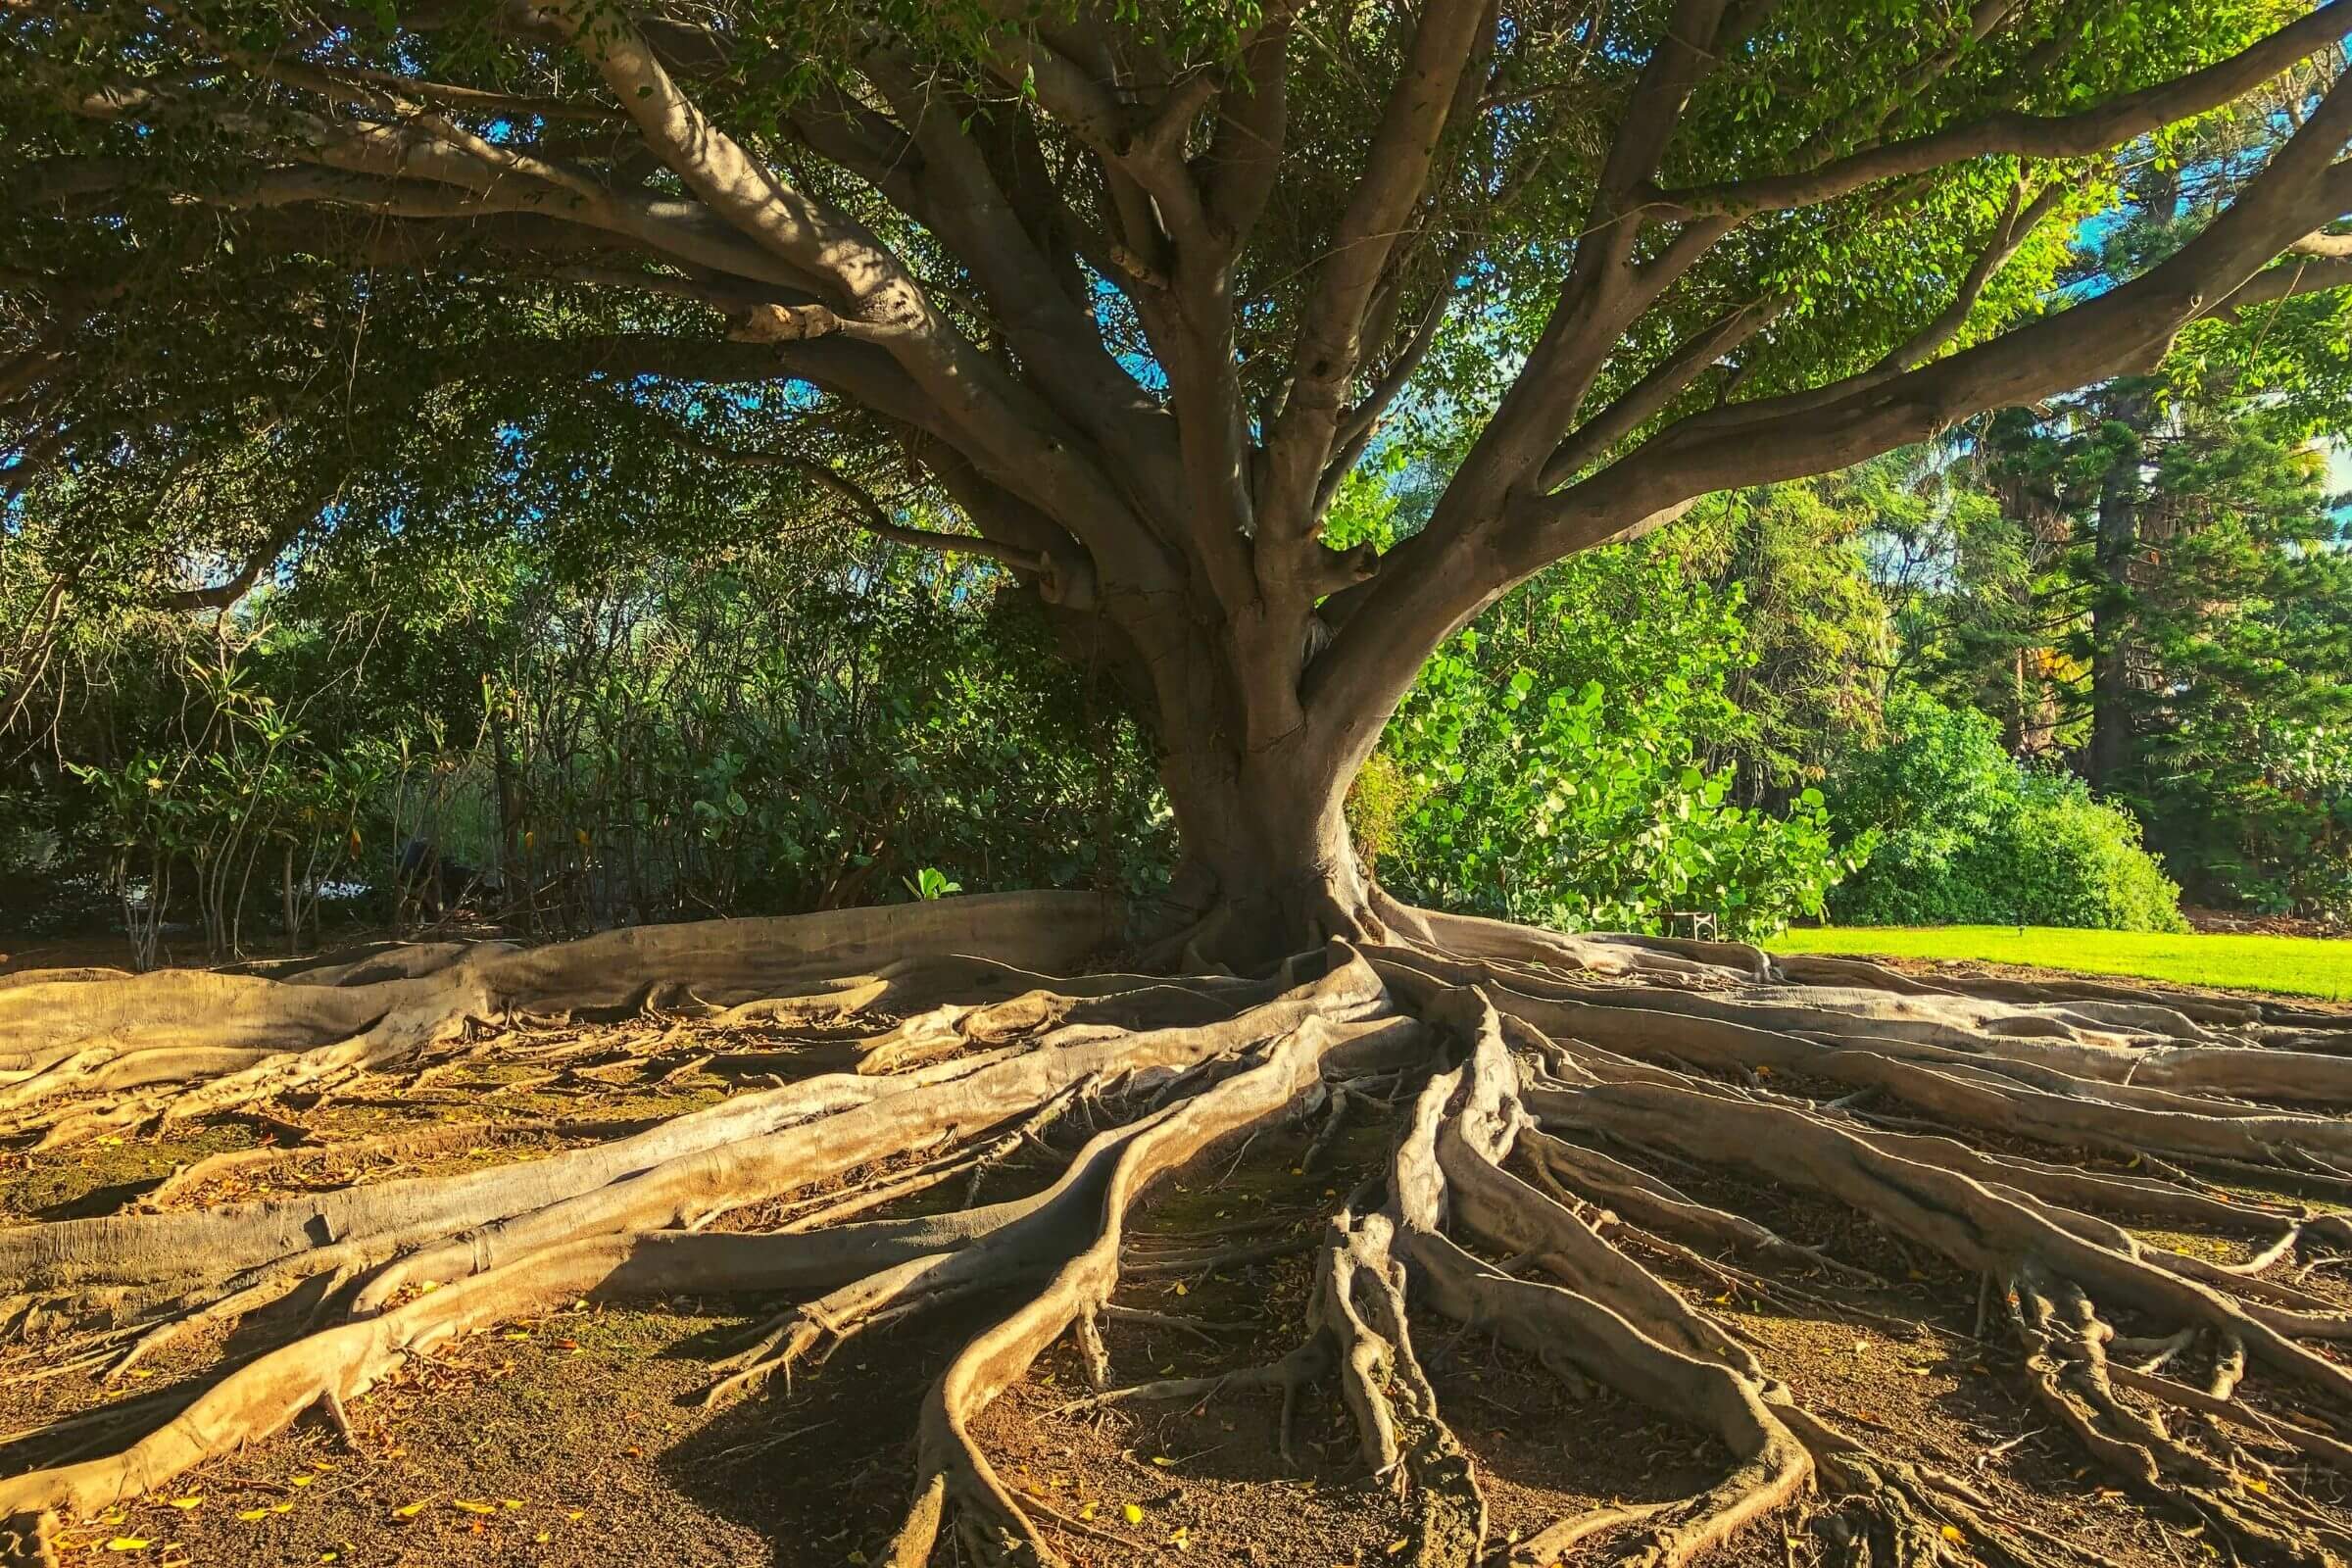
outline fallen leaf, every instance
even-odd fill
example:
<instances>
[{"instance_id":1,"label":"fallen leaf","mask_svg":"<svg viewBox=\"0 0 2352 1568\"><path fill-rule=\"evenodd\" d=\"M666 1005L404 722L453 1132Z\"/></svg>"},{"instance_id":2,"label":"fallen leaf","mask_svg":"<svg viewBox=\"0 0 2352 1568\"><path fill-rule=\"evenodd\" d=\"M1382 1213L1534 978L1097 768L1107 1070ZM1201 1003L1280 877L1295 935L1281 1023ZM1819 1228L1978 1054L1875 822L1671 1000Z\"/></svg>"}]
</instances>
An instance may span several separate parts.
<instances>
[{"instance_id":1,"label":"fallen leaf","mask_svg":"<svg viewBox=\"0 0 2352 1568\"><path fill-rule=\"evenodd\" d=\"M1404 1550L1410 1543L1405 1539L1398 1539L1388 1545L1385 1549L1385 1553L1393 1556Z\"/></svg>"},{"instance_id":2,"label":"fallen leaf","mask_svg":"<svg viewBox=\"0 0 2352 1568\"><path fill-rule=\"evenodd\" d=\"M168 1499L170 1506L182 1510L190 1510L198 1506L203 1501L202 1494L194 1494L183 1496Z\"/></svg>"},{"instance_id":3,"label":"fallen leaf","mask_svg":"<svg viewBox=\"0 0 2352 1568\"><path fill-rule=\"evenodd\" d=\"M495 1514L498 1510L494 1504L487 1502L470 1499L453 1499L453 1507L473 1515L486 1515Z\"/></svg>"},{"instance_id":4,"label":"fallen leaf","mask_svg":"<svg viewBox=\"0 0 2352 1568\"><path fill-rule=\"evenodd\" d=\"M290 1484L297 1488L306 1488L312 1485L318 1478L314 1475L298 1475L290 1478Z\"/></svg>"},{"instance_id":5,"label":"fallen leaf","mask_svg":"<svg viewBox=\"0 0 2352 1568\"><path fill-rule=\"evenodd\" d=\"M534 1544L547 1544L552 1539L552 1532L543 1530L534 1535Z\"/></svg>"},{"instance_id":6,"label":"fallen leaf","mask_svg":"<svg viewBox=\"0 0 2352 1568\"><path fill-rule=\"evenodd\" d=\"M1956 1544L1965 1542L1964 1534L1956 1526L1946 1524L1941 1527L1941 1535L1946 1541Z\"/></svg>"},{"instance_id":7,"label":"fallen leaf","mask_svg":"<svg viewBox=\"0 0 2352 1568\"><path fill-rule=\"evenodd\" d=\"M391 1510L396 1518L414 1518L425 1508L429 1499L422 1499L399 1506Z\"/></svg>"},{"instance_id":8,"label":"fallen leaf","mask_svg":"<svg viewBox=\"0 0 2352 1568\"><path fill-rule=\"evenodd\" d=\"M1174 1462L1170 1457L1162 1455L1153 1455L1151 1460L1152 1464L1158 1467L1170 1467Z\"/></svg>"},{"instance_id":9,"label":"fallen leaf","mask_svg":"<svg viewBox=\"0 0 2352 1568\"><path fill-rule=\"evenodd\" d=\"M151 1543L144 1538L115 1537L106 1542L105 1549L114 1552L128 1552L145 1550Z\"/></svg>"},{"instance_id":10,"label":"fallen leaf","mask_svg":"<svg viewBox=\"0 0 2352 1568\"><path fill-rule=\"evenodd\" d=\"M262 1520L268 1516L268 1508L257 1507L240 1511L236 1516L240 1521L251 1522Z\"/></svg>"},{"instance_id":11,"label":"fallen leaf","mask_svg":"<svg viewBox=\"0 0 2352 1568\"><path fill-rule=\"evenodd\" d=\"M509 1497L500 1499L503 1506L511 1510L522 1509L525 1505L524 1500Z\"/></svg>"},{"instance_id":12,"label":"fallen leaf","mask_svg":"<svg viewBox=\"0 0 2352 1568\"><path fill-rule=\"evenodd\" d=\"M2263 1495L2269 1490L2267 1481L2259 1478L2241 1478L2241 1485L2247 1490Z\"/></svg>"},{"instance_id":13,"label":"fallen leaf","mask_svg":"<svg viewBox=\"0 0 2352 1568\"><path fill-rule=\"evenodd\" d=\"M1134 1502L1123 1504L1122 1515L1130 1525L1140 1524L1144 1521L1145 1515L1143 1508Z\"/></svg>"}]
</instances>

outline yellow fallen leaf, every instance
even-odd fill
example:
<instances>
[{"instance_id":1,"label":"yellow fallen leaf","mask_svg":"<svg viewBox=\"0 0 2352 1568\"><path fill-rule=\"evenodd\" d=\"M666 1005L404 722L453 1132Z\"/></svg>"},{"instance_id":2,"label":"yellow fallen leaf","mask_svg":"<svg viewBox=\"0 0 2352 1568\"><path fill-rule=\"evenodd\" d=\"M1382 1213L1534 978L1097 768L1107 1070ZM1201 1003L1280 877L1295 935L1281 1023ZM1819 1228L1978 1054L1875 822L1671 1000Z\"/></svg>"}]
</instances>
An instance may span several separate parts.
<instances>
[{"instance_id":1,"label":"yellow fallen leaf","mask_svg":"<svg viewBox=\"0 0 2352 1568\"><path fill-rule=\"evenodd\" d=\"M249 1522L259 1521L267 1517L269 1510L263 1506L240 1511L236 1516L240 1521Z\"/></svg>"},{"instance_id":2,"label":"yellow fallen leaf","mask_svg":"<svg viewBox=\"0 0 2352 1568\"><path fill-rule=\"evenodd\" d=\"M1185 1283L1179 1281L1174 1284L1173 1293L1179 1297L1185 1297L1189 1295L1189 1289Z\"/></svg>"},{"instance_id":3,"label":"yellow fallen leaf","mask_svg":"<svg viewBox=\"0 0 2352 1568\"><path fill-rule=\"evenodd\" d=\"M1077 1517L1083 1521L1090 1521L1095 1517L1097 1510L1097 1504L1091 1500L1082 1505L1078 1511Z\"/></svg>"},{"instance_id":4,"label":"yellow fallen leaf","mask_svg":"<svg viewBox=\"0 0 2352 1568\"><path fill-rule=\"evenodd\" d=\"M151 1543L143 1538L116 1537L106 1542L105 1549L114 1552L128 1552L145 1550Z\"/></svg>"},{"instance_id":5,"label":"yellow fallen leaf","mask_svg":"<svg viewBox=\"0 0 2352 1568\"><path fill-rule=\"evenodd\" d=\"M290 1501L268 1504L268 1511L276 1514L284 1514L293 1511L294 1504Z\"/></svg>"},{"instance_id":6,"label":"yellow fallen leaf","mask_svg":"<svg viewBox=\"0 0 2352 1568\"><path fill-rule=\"evenodd\" d=\"M1130 1525L1141 1524L1144 1520L1145 1516L1143 1508L1134 1502L1123 1504L1122 1515Z\"/></svg>"},{"instance_id":7,"label":"yellow fallen leaf","mask_svg":"<svg viewBox=\"0 0 2352 1568\"><path fill-rule=\"evenodd\" d=\"M503 1506L511 1510L523 1508L526 1504L520 1499L508 1497L500 1499Z\"/></svg>"},{"instance_id":8,"label":"yellow fallen leaf","mask_svg":"<svg viewBox=\"0 0 2352 1568\"><path fill-rule=\"evenodd\" d=\"M584 1517L585 1510L579 1509L573 1509L565 1512L565 1519L576 1522Z\"/></svg>"},{"instance_id":9,"label":"yellow fallen leaf","mask_svg":"<svg viewBox=\"0 0 2352 1568\"><path fill-rule=\"evenodd\" d=\"M335 1562L339 1556L338 1552L332 1549L321 1551L317 1561L322 1564Z\"/></svg>"},{"instance_id":10,"label":"yellow fallen leaf","mask_svg":"<svg viewBox=\"0 0 2352 1568\"><path fill-rule=\"evenodd\" d=\"M1964 1534L1956 1526L1946 1524L1941 1527L1940 1533L1946 1541L1956 1544L1965 1542Z\"/></svg>"},{"instance_id":11,"label":"yellow fallen leaf","mask_svg":"<svg viewBox=\"0 0 2352 1568\"><path fill-rule=\"evenodd\" d=\"M429 1499L422 1499L395 1507L392 1511L395 1517L404 1518L414 1518L425 1508Z\"/></svg>"},{"instance_id":12,"label":"yellow fallen leaf","mask_svg":"<svg viewBox=\"0 0 2352 1568\"><path fill-rule=\"evenodd\" d=\"M2257 1478L2241 1478L2241 1485L2247 1490L2264 1495L2269 1490L2267 1481Z\"/></svg>"},{"instance_id":13,"label":"yellow fallen leaf","mask_svg":"<svg viewBox=\"0 0 2352 1568\"><path fill-rule=\"evenodd\" d=\"M194 1494L169 1499L169 1506L182 1510L190 1510L198 1506L203 1501L202 1494Z\"/></svg>"},{"instance_id":14,"label":"yellow fallen leaf","mask_svg":"<svg viewBox=\"0 0 2352 1568\"><path fill-rule=\"evenodd\" d=\"M1410 1543L1405 1539L1398 1539L1388 1545L1385 1549L1385 1553L1393 1556L1404 1550Z\"/></svg>"},{"instance_id":15,"label":"yellow fallen leaf","mask_svg":"<svg viewBox=\"0 0 2352 1568\"><path fill-rule=\"evenodd\" d=\"M290 1478L290 1484L297 1488L306 1488L312 1485L318 1478L314 1475L298 1475Z\"/></svg>"},{"instance_id":16,"label":"yellow fallen leaf","mask_svg":"<svg viewBox=\"0 0 2352 1568\"><path fill-rule=\"evenodd\" d=\"M498 1511L495 1505L487 1502L469 1499L453 1499L453 1506L460 1510L476 1515L487 1515L494 1514Z\"/></svg>"},{"instance_id":17,"label":"yellow fallen leaf","mask_svg":"<svg viewBox=\"0 0 2352 1568\"><path fill-rule=\"evenodd\" d=\"M1189 1536L1189 1527L1179 1527L1169 1539L1170 1544L1174 1545L1179 1551L1189 1551L1190 1543Z\"/></svg>"},{"instance_id":18,"label":"yellow fallen leaf","mask_svg":"<svg viewBox=\"0 0 2352 1568\"><path fill-rule=\"evenodd\" d=\"M547 1544L552 1539L551 1532L543 1530L534 1535L534 1544Z\"/></svg>"}]
</instances>

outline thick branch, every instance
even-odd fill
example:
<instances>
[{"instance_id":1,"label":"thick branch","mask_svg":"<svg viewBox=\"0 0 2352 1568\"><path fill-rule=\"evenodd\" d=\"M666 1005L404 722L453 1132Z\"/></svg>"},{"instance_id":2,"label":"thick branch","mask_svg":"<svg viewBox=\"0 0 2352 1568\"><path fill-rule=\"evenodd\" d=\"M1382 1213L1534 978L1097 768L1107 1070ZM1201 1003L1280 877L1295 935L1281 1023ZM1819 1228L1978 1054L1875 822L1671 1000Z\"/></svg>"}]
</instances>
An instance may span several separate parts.
<instances>
[{"instance_id":1,"label":"thick branch","mask_svg":"<svg viewBox=\"0 0 2352 1568\"><path fill-rule=\"evenodd\" d=\"M1260 531L1279 530L1299 536L1312 527L1311 497L1334 449L1342 404L1360 364L1365 317L1398 235L1427 188L1463 73L1491 14L1484 0L1428 0L1399 80L1388 100L1358 182L1338 224L1306 307L1285 410L1267 443L1266 476L1259 495Z\"/></svg>"}]
</instances>

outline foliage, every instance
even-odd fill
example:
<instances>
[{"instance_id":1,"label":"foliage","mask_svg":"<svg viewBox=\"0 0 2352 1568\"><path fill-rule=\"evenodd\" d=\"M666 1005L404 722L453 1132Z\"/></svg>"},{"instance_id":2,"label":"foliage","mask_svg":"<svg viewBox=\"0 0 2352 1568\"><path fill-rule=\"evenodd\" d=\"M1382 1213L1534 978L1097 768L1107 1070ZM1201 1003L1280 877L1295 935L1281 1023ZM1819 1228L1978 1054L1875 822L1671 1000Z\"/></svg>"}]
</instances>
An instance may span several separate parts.
<instances>
[{"instance_id":1,"label":"foliage","mask_svg":"<svg viewBox=\"0 0 2352 1568\"><path fill-rule=\"evenodd\" d=\"M1670 557L1727 598L1735 594L1749 657L1730 661L1724 694L1740 716L1728 732L1711 738L1710 756L1735 767L1741 782L1737 796L1748 805L1777 802L1822 779L1838 757L1876 737L1881 694L1892 651L1886 605L1873 578L1864 541L1902 496L1902 479L1916 462L1907 452L1815 480L1737 491L1709 499L1677 528L1653 537L1644 548ZM1642 604L1628 603L1622 612L1642 614Z\"/></svg>"},{"instance_id":2,"label":"foliage","mask_svg":"<svg viewBox=\"0 0 2352 1568\"><path fill-rule=\"evenodd\" d=\"M1434 657L1390 727L1374 769L1353 800L1358 836L1381 843L1383 878L1409 898L1575 929L1663 930L1676 910L1715 912L1726 935L1766 933L1821 908L1823 894L1868 848L1833 852L1822 793L1808 786L1781 815L1735 805L1731 770L1704 764L1702 744L1736 729L1740 715L1724 695L1728 675L1751 662L1737 594L1718 594L1666 557L1603 551L1550 572L1512 596Z\"/></svg>"},{"instance_id":3,"label":"foliage","mask_svg":"<svg viewBox=\"0 0 2352 1568\"><path fill-rule=\"evenodd\" d=\"M1997 723L1980 712L1950 709L1924 692L1898 687L1887 706L1888 742L1850 759L1828 792L1838 821L1848 832L1876 832L1868 863L1831 899L1835 917L1848 923L1888 925L2007 923L2156 931L2186 929L2178 910L2179 889L2141 847L2138 824L2126 810L2093 798L2082 782L2053 769L2020 762L2003 749Z\"/></svg>"},{"instance_id":4,"label":"foliage","mask_svg":"<svg viewBox=\"0 0 2352 1568\"><path fill-rule=\"evenodd\" d=\"M888 547L856 562L787 551L725 551L670 565L580 575L544 551L466 555L464 592L409 592L369 614L348 602L356 586L325 575L260 598L218 635L184 618L146 616L116 621L111 645L85 622L76 679L55 692L69 768L45 817L52 883L74 871L121 891L146 950L160 922L195 920L208 953L239 952L257 927L292 934L318 922L324 889L373 890L360 915L398 924L437 904L396 904L402 856L471 867L489 907L521 931L561 931L693 914L778 911L992 888L1088 884L1146 894L1163 872L1168 833L1137 729L1106 685L1050 657L1038 613L985 573L940 569ZM411 554L399 565L420 589L452 564ZM20 757L10 772L29 778L37 758Z\"/></svg>"}]
</instances>

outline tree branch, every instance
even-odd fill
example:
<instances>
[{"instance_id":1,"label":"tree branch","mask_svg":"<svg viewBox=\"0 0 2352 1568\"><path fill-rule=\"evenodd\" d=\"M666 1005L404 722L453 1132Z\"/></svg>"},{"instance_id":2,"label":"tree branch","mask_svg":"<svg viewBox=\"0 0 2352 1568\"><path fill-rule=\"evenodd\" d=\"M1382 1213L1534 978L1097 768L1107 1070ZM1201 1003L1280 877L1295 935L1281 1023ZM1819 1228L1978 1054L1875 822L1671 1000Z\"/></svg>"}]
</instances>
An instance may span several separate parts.
<instances>
[{"instance_id":1,"label":"tree branch","mask_svg":"<svg viewBox=\"0 0 2352 1568\"><path fill-rule=\"evenodd\" d=\"M1278 529L1304 538L1313 527L1311 498L1333 452L1342 404L1359 366L1367 309L1396 241L1427 187L1466 65L1493 14L1484 0L1427 0L1398 82L1389 96L1358 180L1316 274L1296 350L1294 375L1284 410L1266 443L1265 473L1257 496L1261 534Z\"/></svg>"},{"instance_id":2,"label":"tree branch","mask_svg":"<svg viewBox=\"0 0 2352 1568\"><path fill-rule=\"evenodd\" d=\"M2052 117L2008 112L1922 136L1869 148L1802 172L1751 178L1655 193L1645 208L1651 219L1672 220L1707 215L1735 217L1820 204L1881 180L1915 174L1975 158L1999 155L2053 159L2094 156L2167 124L2233 101L2352 31L2352 0L2332 0L2228 59L2177 78L2131 93L2080 114Z\"/></svg>"},{"instance_id":3,"label":"tree branch","mask_svg":"<svg viewBox=\"0 0 2352 1568\"><path fill-rule=\"evenodd\" d=\"M2270 163L2203 231L2147 274L2067 310L1892 378L1866 373L1821 390L1740 405L1736 421L1700 415L1669 426L1598 473L1551 494L1523 494L1493 519L1475 519L1430 546L1428 530L1394 553L1327 650L1307 670L1301 695L1320 744L1345 764L1366 754L1429 649L1514 583L1568 554L1654 522L1705 494L1830 471L1917 440L1985 409L2026 402L2156 363L2181 326L2251 292L2293 288L2289 279L2271 286L2265 265L2338 211L2334 159L2352 136L2352 82L2340 82ZM2339 265L2315 257L2309 268Z\"/></svg>"},{"instance_id":4,"label":"tree branch","mask_svg":"<svg viewBox=\"0 0 2352 1568\"><path fill-rule=\"evenodd\" d=\"M1560 444L1540 473L1537 483L1544 490L1556 488L1628 434L1668 407L1701 372L1765 328L1788 307L1788 296L1753 302L1736 309L1693 335L1601 412L1584 422Z\"/></svg>"},{"instance_id":5,"label":"tree branch","mask_svg":"<svg viewBox=\"0 0 2352 1568\"><path fill-rule=\"evenodd\" d=\"M783 453L732 449L710 442L680 436L679 445L713 459L738 466L788 470L808 477L834 495L849 502L857 514L857 525L869 533L909 547L943 553L960 553L991 560L1018 570L1041 574L1050 568L1044 553L1025 550L977 535L955 534L902 525L870 491L821 461Z\"/></svg>"}]
</instances>

